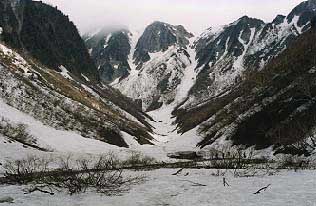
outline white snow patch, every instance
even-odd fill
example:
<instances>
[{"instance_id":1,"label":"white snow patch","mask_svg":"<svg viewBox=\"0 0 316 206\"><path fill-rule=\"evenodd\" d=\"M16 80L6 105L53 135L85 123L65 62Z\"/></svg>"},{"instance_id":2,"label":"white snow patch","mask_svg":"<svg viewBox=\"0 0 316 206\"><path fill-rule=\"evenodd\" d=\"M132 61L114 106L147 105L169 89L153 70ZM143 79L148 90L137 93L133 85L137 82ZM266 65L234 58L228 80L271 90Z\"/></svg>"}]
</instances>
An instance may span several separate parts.
<instances>
[{"instance_id":1,"label":"white snow patch","mask_svg":"<svg viewBox=\"0 0 316 206\"><path fill-rule=\"evenodd\" d=\"M11 59L13 64L23 71L24 74L30 74L31 68L31 67L24 59L24 58L17 53L11 49L2 44L0 44L0 51L4 53L3 54Z\"/></svg>"},{"instance_id":2,"label":"white snow patch","mask_svg":"<svg viewBox=\"0 0 316 206\"><path fill-rule=\"evenodd\" d=\"M83 74L80 75L88 82L90 82L90 79Z\"/></svg>"},{"instance_id":3,"label":"white snow patch","mask_svg":"<svg viewBox=\"0 0 316 206\"><path fill-rule=\"evenodd\" d=\"M241 31L238 38L239 41L243 46L244 47L243 52L234 62L233 66L235 69L237 73L242 73L239 71L243 70L244 66L243 65L244 58L247 52L249 47L253 41L255 34L256 29L255 28L251 28L251 34L248 43L241 38L244 31Z\"/></svg>"},{"instance_id":4,"label":"white snow patch","mask_svg":"<svg viewBox=\"0 0 316 206\"><path fill-rule=\"evenodd\" d=\"M103 47L106 48L108 45L108 43L112 36L112 33L111 33L108 35L107 36L105 39L105 43Z\"/></svg>"},{"instance_id":5,"label":"white snow patch","mask_svg":"<svg viewBox=\"0 0 316 206\"><path fill-rule=\"evenodd\" d=\"M67 79L72 80L74 79L69 75L69 71L62 65L60 66L59 67L60 71L61 70L60 74Z\"/></svg>"},{"instance_id":6,"label":"white snow patch","mask_svg":"<svg viewBox=\"0 0 316 206\"><path fill-rule=\"evenodd\" d=\"M112 67L114 67L114 69L118 69L119 67L120 66L116 64Z\"/></svg>"},{"instance_id":7,"label":"white snow patch","mask_svg":"<svg viewBox=\"0 0 316 206\"><path fill-rule=\"evenodd\" d=\"M300 16L295 16L292 21L292 23L295 27L300 35L302 32L303 27L299 27L298 24L298 22L300 18Z\"/></svg>"}]
</instances>

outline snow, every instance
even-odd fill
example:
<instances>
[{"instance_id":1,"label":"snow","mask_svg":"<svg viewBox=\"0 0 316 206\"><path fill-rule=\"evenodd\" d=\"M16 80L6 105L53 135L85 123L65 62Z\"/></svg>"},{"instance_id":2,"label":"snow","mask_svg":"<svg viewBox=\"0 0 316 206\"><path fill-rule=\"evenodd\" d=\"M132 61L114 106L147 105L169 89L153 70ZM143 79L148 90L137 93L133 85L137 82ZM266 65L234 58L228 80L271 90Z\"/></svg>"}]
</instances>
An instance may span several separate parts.
<instances>
[{"instance_id":1,"label":"snow","mask_svg":"<svg viewBox=\"0 0 316 206\"><path fill-rule=\"evenodd\" d=\"M162 96L161 102L168 102L174 98L176 94L175 90L179 85L180 82L174 80L179 79L181 80L184 75L185 69L191 64L190 60L183 51L179 51L179 47L175 46L171 46L167 51L163 52L150 53L151 60L145 63L144 64L141 70L137 70L135 65L131 67L131 71L129 76L121 81L120 82L116 81L110 85L118 89L124 94L134 99L143 99L143 107L145 111L148 108L154 100L155 96ZM172 88L171 91L165 94L160 94L160 92L157 88L160 81L168 77L168 88ZM185 65L185 68L182 66Z\"/></svg>"},{"instance_id":2,"label":"snow","mask_svg":"<svg viewBox=\"0 0 316 206\"><path fill-rule=\"evenodd\" d=\"M214 39L223 31L226 26L219 26L215 27L211 27L206 30L207 31L202 32L202 33L198 39L206 39L210 37L214 37L211 39Z\"/></svg>"},{"instance_id":3,"label":"snow","mask_svg":"<svg viewBox=\"0 0 316 206\"><path fill-rule=\"evenodd\" d=\"M31 70L31 66L17 53L6 46L2 44L0 44L0 52L1 52L6 56L12 60L12 64L13 64L18 68L22 70L25 75L29 74L30 70Z\"/></svg>"},{"instance_id":4,"label":"snow","mask_svg":"<svg viewBox=\"0 0 316 206\"><path fill-rule=\"evenodd\" d=\"M302 30L304 26L300 27L298 26L298 22L300 18L300 16L295 16L292 21L293 23L293 24L297 30L299 35L300 34L302 33Z\"/></svg>"},{"instance_id":5,"label":"snow","mask_svg":"<svg viewBox=\"0 0 316 206\"><path fill-rule=\"evenodd\" d=\"M110 33L110 35L109 33L105 39L105 43L103 47L106 48L108 45L108 43L112 36L112 33Z\"/></svg>"},{"instance_id":6,"label":"snow","mask_svg":"<svg viewBox=\"0 0 316 206\"><path fill-rule=\"evenodd\" d=\"M114 65L114 67L113 65L114 69L118 69L119 67L119 65Z\"/></svg>"},{"instance_id":7,"label":"snow","mask_svg":"<svg viewBox=\"0 0 316 206\"><path fill-rule=\"evenodd\" d=\"M88 49L88 52L91 57L92 53L93 49Z\"/></svg>"},{"instance_id":8,"label":"snow","mask_svg":"<svg viewBox=\"0 0 316 206\"><path fill-rule=\"evenodd\" d=\"M140 30L133 31L129 34L130 46L131 44L131 49L130 53L128 57L128 64L129 64L131 69L130 74L132 76L134 76L138 74L140 72L135 68L138 66L134 64L134 60L133 57L136 50L136 45L137 47L138 40L140 37L144 29L142 29Z\"/></svg>"},{"instance_id":9,"label":"snow","mask_svg":"<svg viewBox=\"0 0 316 206\"><path fill-rule=\"evenodd\" d=\"M45 125L39 121L28 115L23 113L16 109L4 103L2 99L0 99L0 118L4 118L9 120L14 123L22 123L26 125L28 130L30 134L37 138L39 145L45 148L50 148L57 152L61 152L68 153L66 152L77 153L92 153L96 154L101 153L105 153L113 149L117 149L117 147L109 145L100 141L91 139L85 138L78 134L74 132L57 130L51 127Z\"/></svg>"},{"instance_id":10,"label":"snow","mask_svg":"<svg viewBox=\"0 0 316 206\"><path fill-rule=\"evenodd\" d=\"M178 170L176 169L162 169L147 172L128 172L126 174L137 175L143 174L147 176L147 182L133 186L129 192L124 193L119 196L104 196L91 192L71 196L61 192L54 195L43 195L42 193L36 192L29 194L24 194L23 190L24 186L0 186L0 197L11 196L14 200L14 204L1 204L4 206L10 205L37 206L47 205L52 206L57 206L61 205L68 206L85 206L89 205L100 206L108 205L115 206L147 206L164 205L177 206L181 205L186 206L217 206L221 205L226 206L252 206L256 205L273 206L314 206L316 201L315 191L316 183L314 179L316 171L283 171L273 176L269 176L245 178L234 178L230 170L226 175L226 181L231 185L225 188L222 183L223 178L210 175L217 172L214 170L184 170L183 173L190 173L185 177L182 175L176 176L170 175ZM255 191L270 184L271 184L267 190L255 195ZM205 184L207 186L196 187L189 181Z\"/></svg>"},{"instance_id":11,"label":"snow","mask_svg":"<svg viewBox=\"0 0 316 206\"><path fill-rule=\"evenodd\" d=\"M57 155L63 155L72 154L76 156L87 155L97 155L112 152L119 155L123 159L128 157L130 153L136 151L148 156L153 157L161 161L171 161L167 156L168 152L176 151L177 147L177 142L171 142L167 149L164 144L158 145L139 145L136 141L134 137L124 132L122 132L123 137L130 146L130 148L121 148L98 140L86 138L75 132L59 130L46 125L30 116L6 104L0 97L0 118L4 118L15 124L24 123L27 127L27 131L37 139L38 146L52 150L52 153L45 153L42 155L48 155L52 154ZM41 154L43 153L31 148L24 148L21 144L17 143L5 144L1 142L6 138L0 136L0 162L5 159L25 158L29 154ZM188 145L192 143L182 138L180 140ZM179 145L179 149L181 149L181 145ZM19 154L15 152L19 150Z\"/></svg>"},{"instance_id":12,"label":"snow","mask_svg":"<svg viewBox=\"0 0 316 206\"><path fill-rule=\"evenodd\" d=\"M256 29L254 28L249 29L251 30L250 38L249 38L248 42L245 41L241 38L244 31L243 30L241 31L238 39L241 44L242 44L244 48L243 47L243 51L242 55L239 56L235 61L233 66L236 70L240 70L243 69L244 65L243 67L243 61L246 54L250 45L252 42L254 38Z\"/></svg>"},{"instance_id":13,"label":"snow","mask_svg":"<svg viewBox=\"0 0 316 206\"><path fill-rule=\"evenodd\" d=\"M45 153L38 150L30 148L27 148L23 147L23 145L17 142L15 142L9 143L8 139L0 135L0 163L4 163L7 160L23 159L24 158L27 156L32 155L41 155ZM0 174L1 172L1 166L0 168Z\"/></svg>"},{"instance_id":14,"label":"snow","mask_svg":"<svg viewBox=\"0 0 316 206\"><path fill-rule=\"evenodd\" d=\"M3 31L3 29L4 28L0 27L0 35L2 35Z\"/></svg>"},{"instance_id":15,"label":"snow","mask_svg":"<svg viewBox=\"0 0 316 206\"><path fill-rule=\"evenodd\" d=\"M90 79L83 74L80 75L88 82L90 82Z\"/></svg>"},{"instance_id":16,"label":"snow","mask_svg":"<svg viewBox=\"0 0 316 206\"><path fill-rule=\"evenodd\" d=\"M191 64L190 64L185 68L184 75L179 86L177 88L175 100L175 104L180 104L188 95L188 93L192 87L195 83L197 74L196 69L197 65L195 48L194 50L193 46L194 42L192 37L190 44L190 45L187 50L190 56L190 60Z\"/></svg>"},{"instance_id":17,"label":"snow","mask_svg":"<svg viewBox=\"0 0 316 206\"><path fill-rule=\"evenodd\" d=\"M59 67L60 71L61 70L60 74L67 79L72 80L74 79L69 75L69 71L62 65L60 66Z\"/></svg>"}]
</instances>

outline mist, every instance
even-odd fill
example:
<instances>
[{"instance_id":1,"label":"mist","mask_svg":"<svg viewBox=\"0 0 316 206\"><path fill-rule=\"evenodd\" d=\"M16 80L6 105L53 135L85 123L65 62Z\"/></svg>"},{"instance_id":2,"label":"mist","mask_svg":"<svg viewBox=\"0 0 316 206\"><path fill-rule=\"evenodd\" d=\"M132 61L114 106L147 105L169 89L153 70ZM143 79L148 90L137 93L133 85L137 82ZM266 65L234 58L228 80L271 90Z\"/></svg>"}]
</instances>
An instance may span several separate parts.
<instances>
[{"instance_id":1,"label":"mist","mask_svg":"<svg viewBox=\"0 0 316 206\"><path fill-rule=\"evenodd\" d=\"M82 34L100 27L111 26L125 26L133 30L143 29L147 25L155 21L161 21L176 25L180 24L185 26L191 32L197 34L210 27L228 24L245 15L252 17L261 19L267 22L272 21L277 14L287 15L295 6L299 4L303 0L267 0L263 1L253 0L149 0L88 0L45 0L43 1L57 7L65 13L77 26Z\"/></svg>"}]
</instances>

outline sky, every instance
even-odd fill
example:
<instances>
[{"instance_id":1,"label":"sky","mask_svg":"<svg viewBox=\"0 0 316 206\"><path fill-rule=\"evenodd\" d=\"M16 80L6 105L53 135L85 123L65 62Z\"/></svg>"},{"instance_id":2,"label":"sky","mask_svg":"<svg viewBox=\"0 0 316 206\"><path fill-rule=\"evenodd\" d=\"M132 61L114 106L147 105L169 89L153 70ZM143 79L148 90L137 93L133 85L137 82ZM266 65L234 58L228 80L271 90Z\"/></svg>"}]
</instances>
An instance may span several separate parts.
<instances>
[{"instance_id":1,"label":"sky","mask_svg":"<svg viewBox=\"0 0 316 206\"><path fill-rule=\"evenodd\" d=\"M123 25L128 27L132 30L136 30L141 29L154 21L160 21L176 25L182 24L191 32L198 34L210 27L216 27L222 25L228 24L245 15L252 17L261 19L267 22L272 21L277 14L287 15L295 6L299 4L303 0L42 0L42 1L58 7L61 10L76 24L81 33L85 33L100 27L109 26Z\"/></svg>"}]
</instances>

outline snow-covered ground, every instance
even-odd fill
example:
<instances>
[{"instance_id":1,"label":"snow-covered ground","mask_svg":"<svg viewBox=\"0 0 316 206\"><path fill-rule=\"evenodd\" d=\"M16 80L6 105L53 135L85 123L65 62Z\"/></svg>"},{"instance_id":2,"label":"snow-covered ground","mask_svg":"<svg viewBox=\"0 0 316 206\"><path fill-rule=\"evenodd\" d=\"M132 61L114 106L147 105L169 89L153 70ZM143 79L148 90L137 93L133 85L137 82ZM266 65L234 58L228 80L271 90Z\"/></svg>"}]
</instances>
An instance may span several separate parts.
<instances>
[{"instance_id":1,"label":"snow-covered ground","mask_svg":"<svg viewBox=\"0 0 316 206\"><path fill-rule=\"evenodd\" d=\"M58 193L54 195L48 195L37 192L30 194L24 194L22 186L12 186L6 187L0 186L0 197L9 196L14 198L14 204L0 204L2 205L41 206L45 205L50 206L86 206L90 205L97 206L179 206L189 206L261 206L315 206L316 202L316 197L315 193L316 183L315 177L316 171L282 171L274 176L270 176L246 178L235 178L228 172L226 179L230 186L225 188L222 183L222 177L217 177L210 175L216 171L208 170L186 170L182 173L190 173L186 177L182 175L176 176L170 175L177 170L167 169L145 172L137 172L147 176L146 182L132 187L130 191L119 196L113 196L109 197L94 193L89 193L71 196L64 193ZM255 192L271 183L267 190L255 195ZM207 186L195 186L190 181L206 185Z\"/></svg>"},{"instance_id":2,"label":"snow-covered ground","mask_svg":"<svg viewBox=\"0 0 316 206\"><path fill-rule=\"evenodd\" d=\"M175 125L172 125L172 121L170 114L164 108L164 113L160 113L159 117L153 116L157 121L155 124L157 134L153 134L157 140L155 145L139 145L137 141L133 137L126 133L123 133L124 139L131 147L127 149L114 146L98 140L86 138L75 132L69 131L58 130L42 123L29 115L22 112L8 105L0 97L0 118L8 119L10 123L17 124L21 123L25 125L28 133L37 139L38 146L54 151L47 153L29 148L24 148L22 144L15 142L11 143L4 137L0 135L0 163L7 159L18 159L25 158L28 154L45 155L54 155L58 156L71 154L75 156L87 155L96 156L111 152L118 154L120 158L124 159L130 156L131 153L137 151L147 156L153 157L161 161L170 161L166 153L187 150L193 150L196 144L199 140L196 136L194 130L183 135L177 134L175 130ZM162 117L165 118L160 122Z\"/></svg>"}]
</instances>

